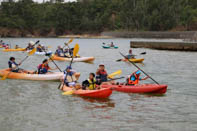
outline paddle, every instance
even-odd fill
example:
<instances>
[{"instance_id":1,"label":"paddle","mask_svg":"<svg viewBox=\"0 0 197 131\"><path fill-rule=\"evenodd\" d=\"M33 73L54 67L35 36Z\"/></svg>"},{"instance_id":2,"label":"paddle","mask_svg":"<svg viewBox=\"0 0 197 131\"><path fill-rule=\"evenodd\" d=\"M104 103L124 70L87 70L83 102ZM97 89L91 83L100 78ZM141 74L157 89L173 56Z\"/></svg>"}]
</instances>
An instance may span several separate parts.
<instances>
[{"instance_id":1,"label":"paddle","mask_svg":"<svg viewBox=\"0 0 197 131\"><path fill-rule=\"evenodd\" d=\"M134 66L140 70L147 76L157 84L159 85L159 83L150 76L139 67L133 62L128 59L128 61L134 65ZM120 51L119 53L126 59L126 55L125 57Z\"/></svg>"},{"instance_id":2,"label":"paddle","mask_svg":"<svg viewBox=\"0 0 197 131\"><path fill-rule=\"evenodd\" d=\"M105 81L107 82L112 81L125 78L126 77L118 77L120 78L116 78Z\"/></svg>"},{"instance_id":3,"label":"paddle","mask_svg":"<svg viewBox=\"0 0 197 131\"><path fill-rule=\"evenodd\" d=\"M74 56L75 58L79 50L79 46L80 45L76 44L73 51L73 55L70 63L70 68L73 62ZM63 81L63 86L61 82L59 86L58 85L58 89L59 89L64 86L64 82ZM65 78L67 78L68 73L67 72Z\"/></svg>"},{"instance_id":4,"label":"paddle","mask_svg":"<svg viewBox=\"0 0 197 131\"><path fill-rule=\"evenodd\" d=\"M146 53L147 52L143 52L138 55L145 55ZM115 61L118 62L119 62L123 60L124 59L119 59L117 60ZM134 56L138 56L136 55L131 55ZM125 59L129 59L127 57Z\"/></svg>"},{"instance_id":5,"label":"paddle","mask_svg":"<svg viewBox=\"0 0 197 131\"><path fill-rule=\"evenodd\" d=\"M73 39L72 37L67 43L63 43L65 44L63 48L63 49L67 46L70 50L69 44L72 43Z\"/></svg>"},{"instance_id":6,"label":"paddle","mask_svg":"<svg viewBox=\"0 0 197 131\"><path fill-rule=\"evenodd\" d=\"M34 54L36 52L36 48L35 48L31 50L28 54L20 63L21 64L16 67L18 67L30 56ZM10 70L10 72L4 75L1 79L1 80L5 80L11 72ZM40 42L39 40L32 46L34 46Z\"/></svg>"},{"instance_id":7,"label":"paddle","mask_svg":"<svg viewBox=\"0 0 197 131\"><path fill-rule=\"evenodd\" d=\"M108 78L112 78L117 75L120 75L122 72L122 70L119 70L115 72L108 75Z\"/></svg>"}]
</instances>

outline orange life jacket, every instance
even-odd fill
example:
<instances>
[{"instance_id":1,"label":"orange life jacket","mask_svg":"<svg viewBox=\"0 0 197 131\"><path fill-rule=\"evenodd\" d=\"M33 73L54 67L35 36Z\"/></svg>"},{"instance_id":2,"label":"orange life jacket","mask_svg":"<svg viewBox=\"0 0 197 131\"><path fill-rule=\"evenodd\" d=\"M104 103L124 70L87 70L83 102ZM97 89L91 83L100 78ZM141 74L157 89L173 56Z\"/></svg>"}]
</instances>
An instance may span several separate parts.
<instances>
[{"instance_id":1,"label":"orange life jacket","mask_svg":"<svg viewBox=\"0 0 197 131\"><path fill-rule=\"evenodd\" d=\"M130 76L128 82L129 85L135 85L139 83L140 75L138 75L135 73L131 75ZM135 79L134 81L132 80L131 80L132 75L133 77L134 75Z\"/></svg>"}]
</instances>

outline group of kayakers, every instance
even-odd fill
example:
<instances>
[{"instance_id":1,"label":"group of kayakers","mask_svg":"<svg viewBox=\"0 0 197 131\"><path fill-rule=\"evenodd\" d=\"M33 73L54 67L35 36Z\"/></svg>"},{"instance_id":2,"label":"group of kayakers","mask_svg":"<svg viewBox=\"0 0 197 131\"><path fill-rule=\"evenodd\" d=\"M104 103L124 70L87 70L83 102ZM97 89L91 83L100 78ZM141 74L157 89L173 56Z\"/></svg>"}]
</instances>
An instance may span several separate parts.
<instances>
[{"instance_id":1,"label":"group of kayakers","mask_svg":"<svg viewBox=\"0 0 197 131\"><path fill-rule=\"evenodd\" d=\"M104 64L100 64L99 67L96 72L96 76L95 73L91 73L89 74L89 78L82 82L82 85L80 85L75 77L75 73L77 73L73 70L72 70L71 66L68 66L64 72L64 75L62 79L63 85L66 85L68 87L70 87L76 89L82 88L84 90L94 90L99 88L100 87L96 85L107 84L121 84L119 83L115 83L114 81L109 78L108 77L107 71L105 70L105 66ZM142 78L140 77L141 71L139 70L135 71L135 72L128 76L125 83L120 83L122 84L127 85L135 85L139 84L140 79L141 80L145 80L149 78L148 77ZM62 88L62 90L64 90L64 86ZM107 81L110 80L109 82Z\"/></svg>"},{"instance_id":2,"label":"group of kayakers","mask_svg":"<svg viewBox=\"0 0 197 131\"><path fill-rule=\"evenodd\" d=\"M36 52L44 52L48 50L46 47L40 44L38 44L36 48ZM28 44L28 45L25 50L30 50L34 49L34 44L36 44L32 41L31 40Z\"/></svg>"},{"instance_id":3,"label":"group of kayakers","mask_svg":"<svg viewBox=\"0 0 197 131\"><path fill-rule=\"evenodd\" d=\"M55 55L56 55L60 57L66 57L70 58L72 56L74 48L65 48L65 49L60 46L58 46L56 52L55 50Z\"/></svg>"},{"instance_id":4,"label":"group of kayakers","mask_svg":"<svg viewBox=\"0 0 197 131\"><path fill-rule=\"evenodd\" d=\"M78 86L77 79L75 78L75 74L76 72L71 68L73 67L69 66L65 69L63 79L62 77L62 81L66 86L73 87L80 87L85 90L86 89L92 90L97 89L97 85L105 84L109 84L108 79L110 82L110 84L118 84L120 83L116 83L108 78L108 74L105 68L105 66L104 64L100 64L98 70L97 68L96 73L90 73L88 79L82 82L82 85ZM10 59L8 63L9 67L12 72L24 73L39 74L46 74L50 71L48 70L55 70L56 68L54 69L49 66L49 61L48 59L44 59L42 63L38 65L37 69L38 70L33 72L29 72L17 67L22 63L17 64L14 57L10 57ZM121 83L121 84L130 85L134 85L139 84L140 79L141 80L145 80L149 77L141 78L140 77L141 71L139 70L135 71L135 72L128 76L125 83ZM132 51L130 48L129 53L127 56L129 58L127 59L134 58L134 54L133 56ZM60 54L63 50L59 45L58 48L56 51L57 54ZM32 49L32 43L29 43L28 47L26 48L31 49ZM71 54L74 53L70 50L66 50L66 54L68 51L70 55ZM38 45L37 49L38 51L40 47L41 49L41 45ZM65 53L64 51L63 53Z\"/></svg>"},{"instance_id":5,"label":"group of kayakers","mask_svg":"<svg viewBox=\"0 0 197 131\"><path fill-rule=\"evenodd\" d=\"M31 72L29 72L25 70L18 67L18 66L22 64L20 63L16 63L15 58L16 57L10 57L9 62L8 60L8 65L10 69L10 71L17 73L21 73L36 74L45 74L49 72L49 70L54 70L57 68L52 69L54 68L52 68L48 65L49 61L48 59L44 59L41 65L40 63L37 68L37 71Z\"/></svg>"}]
</instances>

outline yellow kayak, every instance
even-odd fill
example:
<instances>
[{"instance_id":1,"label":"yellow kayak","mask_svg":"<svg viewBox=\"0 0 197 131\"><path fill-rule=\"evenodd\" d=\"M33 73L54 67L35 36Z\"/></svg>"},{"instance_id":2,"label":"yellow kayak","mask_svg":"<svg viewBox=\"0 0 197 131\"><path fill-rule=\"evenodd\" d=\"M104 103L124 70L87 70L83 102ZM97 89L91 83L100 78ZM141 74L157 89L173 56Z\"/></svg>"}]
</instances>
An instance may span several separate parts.
<instances>
[{"instance_id":1,"label":"yellow kayak","mask_svg":"<svg viewBox=\"0 0 197 131\"><path fill-rule=\"evenodd\" d=\"M3 49L4 52L8 52L21 51L25 51L25 48L19 48L17 49Z\"/></svg>"},{"instance_id":2,"label":"yellow kayak","mask_svg":"<svg viewBox=\"0 0 197 131\"><path fill-rule=\"evenodd\" d=\"M138 59L134 59L136 58L132 59L128 59L131 61L135 63L142 63L144 60L144 58ZM129 60L127 59L123 59L121 60L127 62Z\"/></svg>"}]
</instances>

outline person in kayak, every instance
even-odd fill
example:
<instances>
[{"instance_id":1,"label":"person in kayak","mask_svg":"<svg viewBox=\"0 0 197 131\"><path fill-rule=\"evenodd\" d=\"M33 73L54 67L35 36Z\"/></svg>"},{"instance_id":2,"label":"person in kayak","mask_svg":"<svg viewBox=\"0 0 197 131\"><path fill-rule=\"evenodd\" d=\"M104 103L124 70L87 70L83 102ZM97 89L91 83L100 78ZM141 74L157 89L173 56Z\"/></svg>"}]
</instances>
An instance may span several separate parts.
<instances>
[{"instance_id":1,"label":"person in kayak","mask_svg":"<svg viewBox=\"0 0 197 131\"><path fill-rule=\"evenodd\" d=\"M141 72L142 71L138 70L137 71L131 74L127 79L126 85L135 85L139 84L140 79L141 80L145 80L149 78L150 77L140 78Z\"/></svg>"},{"instance_id":2,"label":"person in kayak","mask_svg":"<svg viewBox=\"0 0 197 131\"><path fill-rule=\"evenodd\" d=\"M131 50L130 48L129 53L126 57L128 59L135 59L135 56L132 52L132 48Z\"/></svg>"},{"instance_id":3,"label":"person in kayak","mask_svg":"<svg viewBox=\"0 0 197 131\"><path fill-rule=\"evenodd\" d=\"M49 63L48 59L44 59L42 63L42 65L41 63L38 67L38 74L44 74L48 73L49 70L54 70L57 68L53 69L50 67L49 67L48 63Z\"/></svg>"},{"instance_id":4,"label":"person in kayak","mask_svg":"<svg viewBox=\"0 0 197 131\"><path fill-rule=\"evenodd\" d=\"M96 80L98 81L99 85L104 82L107 82L108 79L107 78L108 75L106 69L105 71L105 67L104 64L100 64L99 67L96 72Z\"/></svg>"},{"instance_id":5,"label":"person in kayak","mask_svg":"<svg viewBox=\"0 0 197 131\"><path fill-rule=\"evenodd\" d=\"M71 57L69 48L65 48L64 52L64 56L68 58L70 58Z\"/></svg>"},{"instance_id":6,"label":"person in kayak","mask_svg":"<svg viewBox=\"0 0 197 131\"><path fill-rule=\"evenodd\" d=\"M114 46L113 42L111 42L110 47L114 47L115 45Z\"/></svg>"},{"instance_id":7,"label":"person in kayak","mask_svg":"<svg viewBox=\"0 0 197 131\"><path fill-rule=\"evenodd\" d=\"M72 67L70 66L68 66L64 72L64 76L63 76L62 80L66 86L71 87L75 87L77 82L77 80L75 76L75 72L76 73L73 69L72 71Z\"/></svg>"},{"instance_id":8,"label":"person in kayak","mask_svg":"<svg viewBox=\"0 0 197 131\"><path fill-rule=\"evenodd\" d=\"M15 45L15 49L21 48L17 45Z\"/></svg>"},{"instance_id":9,"label":"person in kayak","mask_svg":"<svg viewBox=\"0 0 197 131\"><path fill-rule=\"evenodd\" d=\"M29 73L29 72L22 69L17 66L21 65L21 63L17 64L15 61L15 57L10 57L9 62L8 60L8 65L10 69L11 72L21 73L25 72L23 73Z\"/></svg>"},{"instance_id":10,"label":"person in kayak","mask_svg":"<svg viewBox=\"0 0 197 131\"><path fill-rule=\"evenodd\" d=\"M33 47L34 43L35 42L31 41L28 43L28 47L27 45L26 50L30 50L34 49L34 45Z\"/></svg>"},{"instance_id":11,"label":"person in kayak","mask_svg":"<svg viewBox=\"0 0 197 131\"><path fill-rule=\"evenodd\" d=\"M88 89L89 90L95 90L96 88L96 84L100 84L96 81L95 74L94 73L90 73L89 76L90 77L86 80L82 82L82 89L84 90Z\"/></svg>"},{"instance_id":12,"label":"person in kayak","mask_svg":"<svg viewBox=\"0 0 197 131\"><path fill-rule=\"evenodd\" d=\"M5 48L5 49L9 49L10 48L8 43L7 45L6 43Z\"/></svg>"},{"instance_id":13,"label":"person in kayak","mask_svg":"<svg viewBox=\"0 0 197 131\"><path fill-rule=\"evenodd\" d=\"M56 55L60 57L64 57L64 52L62 48L60 47L62 46L58 46L58 48L55 53Z\"/></svg>"},{"instance_id":14,"label":"person in kayak","mask_svg":"<svg viewBox=\"0 0 197 131\"><path fill-rule=\"evenodd\" d=\"M36 49L37 52L43 52L42 49L42 47L39 43Z\"/></svg>"}]
</instances>

